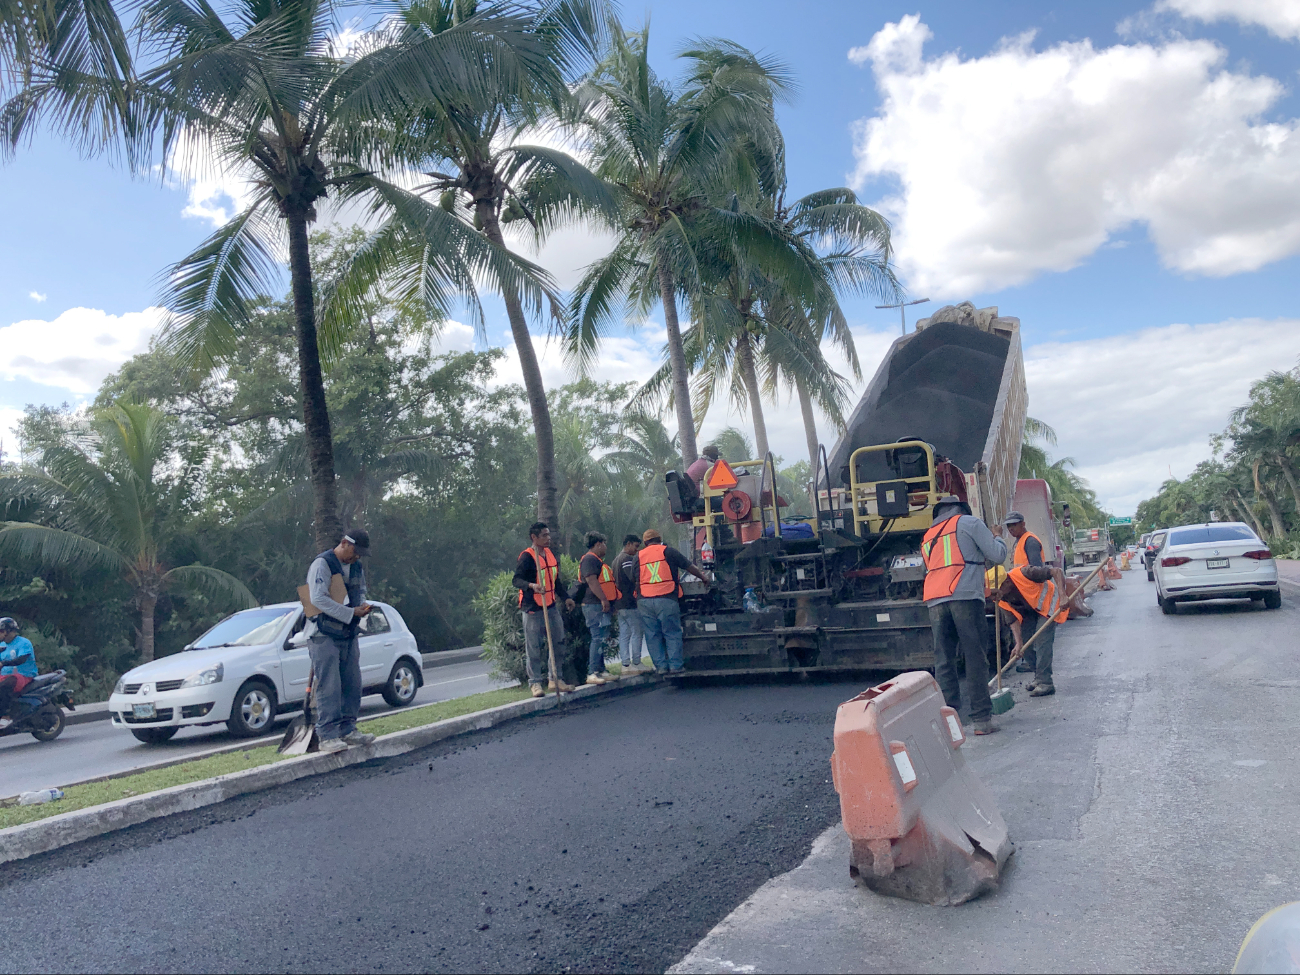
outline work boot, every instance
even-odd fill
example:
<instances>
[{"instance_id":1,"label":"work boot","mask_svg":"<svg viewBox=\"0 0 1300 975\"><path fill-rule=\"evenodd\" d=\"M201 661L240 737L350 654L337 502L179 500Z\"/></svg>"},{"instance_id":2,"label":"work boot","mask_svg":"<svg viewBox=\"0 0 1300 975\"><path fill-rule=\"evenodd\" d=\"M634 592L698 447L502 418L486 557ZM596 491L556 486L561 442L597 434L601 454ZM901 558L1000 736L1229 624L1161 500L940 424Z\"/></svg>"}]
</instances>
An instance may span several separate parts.
<instances>
[{"instance_id":1,"label":"work boot","mask_svg":"<svg viewBox=\"0 0 1300 975\"><path fill-rule=\"evenodd\" d=\"M573 686L568 684L563 681L558 681L558 690L567 693L576 690ZM554 693L557 689L557 682L552 680L548 685L548 690Z\"/></svg>"},{"instance_id":2,"label":"work boot","mask_svg":"<svg viewBox=\"0 0 1300 975\"><path fill-rule=\"evenodd\" d=\"M1018 673L1031 673L1035 671L1035 666L1022 662L1015 667L1015 671Z\"/></svg>"},{"instance_id":3,"label":"work boot","mask_svg":"<svg viewBox=\"0 0 1300 975\"><path fill-rule=\"evenodd\" d=\"M621 672L622 676L635 676L641 674L643 671L640 666L631 664L621 666Z\"/></svg>"},{"instance_id":4,"label":"work boot","mask_svg":"<svg viewBox=\"0 0 1300 975\"><path fill-rule=\"evenodd\" d=\"M376 735L364 732L357 729L356 728L341 739L351 746L363 746L368 745L374 742Z\"/></svg>"},{"instance_id":5,"label":"work boot","mask_svg":"<svg viewBox=\"0 0 1300 975\"><path fill-rule=\"evenodd\" d=\"M323 753L330 753L345 750L350 746L341 738L332 738L320 742L320 751Z\"/></svg>"},{"instance_id":6,"label":"work boot","mask_svg":"<svg viewBox=\"0 0 1300 975\"><path fill-rule=\"evenodd\" d=\"M974 723L974 734L978 736L982 736L998 732L1000 728L990 720L978 721Z\"/></svg>"},{"instance_id":7,"label":"work boot","mask_svg":"<svg viewBox=\"0 0 1300 975\"><path fill-rule=\"evenodd\" d=\"M601 671L598 675L603 681L610 682L617 681L621 675L606 671Z\"/></svg>"},{"instance_id":8,"label":"work boot","mask_svg":"<svg viewBox=\"0 0 1300 975\"><path fill-rule=\"evenodd\" d=\"M597 686L605 684L606 682L600 675L593 673L588 675L585 681L586 685L597 685Z\"/></svg>"},{"instance_id":9,"label":"work boot","mask_svg":"<svg viewBox=\"0 0 1300 975\"><path fill-rule=\"evenodd\" d=\"M0 730L4 730L13 724L13 719L6 716L7 717L0 717Z\"/></svg>"},{"instance_id":10,"label":"work boot","mask_svg":"<svg viewBox=\"0 0 1300 975\"><path fill-rule=\"evenodd\" d=\"M545 691L540 683L534 683L530 685L531 696L534 698L540 698L545 695Z\"/></svg>"},{"instance_id":11,"label":"work boot","mask_svg":"<svg viewBox=\"0 0 1300 975\"><path fill-rule=\"evenodd\" d=\"M1051 696L1055 694L1055 689L1053 685L1049 684L1035 684L1029 692L1030 696L1035 697Z\"/></svg>"}]
</instances>

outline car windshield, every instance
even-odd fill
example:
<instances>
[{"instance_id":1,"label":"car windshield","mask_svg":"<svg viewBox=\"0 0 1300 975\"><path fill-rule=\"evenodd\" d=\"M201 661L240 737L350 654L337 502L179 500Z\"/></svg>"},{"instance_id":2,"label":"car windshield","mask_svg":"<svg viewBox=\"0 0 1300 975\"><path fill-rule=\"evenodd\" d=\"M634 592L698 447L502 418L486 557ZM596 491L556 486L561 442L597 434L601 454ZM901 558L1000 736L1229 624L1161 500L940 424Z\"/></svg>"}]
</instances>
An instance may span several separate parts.
<instances>
[{"instance_id":1,"label":"car windshield","mask_svg":"<svg viewBox=\"0 0 1300 975\"><path fill-rule=\"evenodd\" d=\"M1169 544L1172 546L1246 540L1255 540L1257 536L1246 526L1215 525L1184 528L1172 531Z\"/></svg>"},{"instance_id":2,"label":"car windshield","mask_svg":"<svg viewBox=\"0 0 1300 975\"><path fill-rule=\"evenodd\" d=\"M192 644L191 649L202 649L223 646L250 646L270 642L287 616L296 612L296 608L258 608L240 612L218 623Z\"/></svg>"}]
</instances>

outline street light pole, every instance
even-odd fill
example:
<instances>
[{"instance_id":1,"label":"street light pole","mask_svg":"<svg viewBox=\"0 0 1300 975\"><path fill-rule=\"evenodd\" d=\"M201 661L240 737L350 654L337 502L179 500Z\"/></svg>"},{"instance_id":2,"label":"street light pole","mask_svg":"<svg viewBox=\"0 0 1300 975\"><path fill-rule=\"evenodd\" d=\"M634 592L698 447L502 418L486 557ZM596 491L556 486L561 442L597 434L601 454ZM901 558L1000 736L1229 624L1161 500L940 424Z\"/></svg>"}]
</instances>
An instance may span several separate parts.
<instances>
[{"instance_id":1,"label":"street light pole","mask_svg":"<svg viewBox=\"0 0 1300 975\"><path fill-rule=\"evenodd\" d=\"M928 302L929 298L924 298L911 301L885 305L875 306L878 309L887 309L898 308L900 311L900 319L902 334L906 336L905 308L911 305L915 305Z\"/></svg>"}]
</instances>

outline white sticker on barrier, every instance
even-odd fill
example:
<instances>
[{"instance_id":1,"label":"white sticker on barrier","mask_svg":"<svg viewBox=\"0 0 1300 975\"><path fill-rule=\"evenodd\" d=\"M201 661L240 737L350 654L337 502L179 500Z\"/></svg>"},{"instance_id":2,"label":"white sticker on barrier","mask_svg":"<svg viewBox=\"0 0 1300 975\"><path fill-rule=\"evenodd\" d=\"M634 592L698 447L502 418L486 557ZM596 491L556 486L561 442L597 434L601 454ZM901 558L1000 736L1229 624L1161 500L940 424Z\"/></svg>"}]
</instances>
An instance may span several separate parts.
<instances>
[{"instance_id":1,"label":"white sticker on barrier","mask_svg":"<svg viewBox=\"0 0 1300 975\"><path fill-rule=\"evenodd\" d=\"M917 776L908 754L904 749L893 754L893 758L900 777L905 785L917 780Z\"/></svg>"},{"instance_id":2,"label":"white sticker on barrier","mask_svg":"<svg viewBox=\"0 0 1300 975\"><path fill-rule=\"evenodd\" d=\"M890 613L877 613L876 618L877 622L882 623L890 621Z\"/></svg>"},{"instance_id":3,"label":"white sticker on barrier","mask_svg":"<svg viewBox=\"0 0 1300 975\"><path fill-rule=\"evenodd\" d=\"M717 623L705 623L705 632L717 632Z\"/></svg>"},{"instance_id":4,"label":"white sticker on barrier","mask_svg":"<svg viewBox=\"0 0 1300 975\"><path fill-rule=\"evenodd\" d=\"M956 716L949 714L946 718L951 738L955 742L963 741L964 737L960 724Z\"/></svg>"}]
</instances>

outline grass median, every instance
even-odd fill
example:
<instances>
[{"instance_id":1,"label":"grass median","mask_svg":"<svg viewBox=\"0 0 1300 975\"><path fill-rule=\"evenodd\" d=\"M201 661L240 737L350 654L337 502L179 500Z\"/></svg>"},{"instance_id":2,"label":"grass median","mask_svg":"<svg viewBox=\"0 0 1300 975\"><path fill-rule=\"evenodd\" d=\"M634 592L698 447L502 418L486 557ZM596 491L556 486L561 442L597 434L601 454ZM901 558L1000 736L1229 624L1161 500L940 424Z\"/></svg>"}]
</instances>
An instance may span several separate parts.
<instances>
[{"instance_id":1,"label":"grass median","mask_svg":"<svg viewBox=\"0 0 1300 975\"><path fill-rule=\"evenodd\" d=\"M60 814L274 763L287 757L276 754L277 745L272 744L219 754L101 781L68 786L63 799L39 805L0 807L0 829L23 824ZM399 711L362 723L362 729L377 735L385 735L523 700L529 696L528 687L510 687Z\"/></svg>"}]
</instances>

